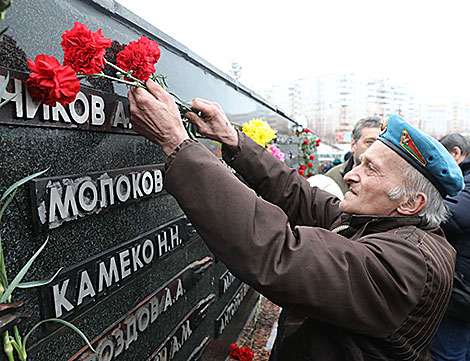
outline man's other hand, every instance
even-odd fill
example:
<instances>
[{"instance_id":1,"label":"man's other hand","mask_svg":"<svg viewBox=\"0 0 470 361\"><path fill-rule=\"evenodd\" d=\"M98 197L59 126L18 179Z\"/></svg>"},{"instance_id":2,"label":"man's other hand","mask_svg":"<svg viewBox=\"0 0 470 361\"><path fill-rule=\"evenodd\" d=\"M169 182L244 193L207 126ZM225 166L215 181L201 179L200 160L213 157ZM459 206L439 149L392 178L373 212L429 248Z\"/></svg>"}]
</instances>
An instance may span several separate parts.
<instances>
[{"instance_id":1,"label":"man's other hand","mask_svg":"<svg viewBox=\"0 0 470 361\"><path fill-rule=\"evenodd\" d=\"M187 112L184 116L197 126L199 133L204 136L225 144L234 150L238 145L238 134L227 118L222 109L217 103L207 101L196 97L191 103L193 110L202 114L202 118L193 112Z\"/></svg>"}]
</instances>

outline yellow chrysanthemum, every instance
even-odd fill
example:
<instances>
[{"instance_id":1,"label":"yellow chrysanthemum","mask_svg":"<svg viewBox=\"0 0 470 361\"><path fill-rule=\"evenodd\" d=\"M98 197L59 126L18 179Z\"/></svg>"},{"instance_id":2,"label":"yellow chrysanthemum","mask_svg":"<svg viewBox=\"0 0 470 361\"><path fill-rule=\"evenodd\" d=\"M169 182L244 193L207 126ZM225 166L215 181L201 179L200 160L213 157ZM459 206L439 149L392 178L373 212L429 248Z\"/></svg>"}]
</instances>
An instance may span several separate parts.
<instances>
[{"instance_id":1,"label":"yellow chrysanthemum","mask_svg":"<svg viewBox=\"0 0 470 361\"><path fill-rule=\"evenodd\" d=\"M276 132L278 131L272 129L270 125L265 121L258 118L253 118L247 123L243 123L243 132L256 142L265 148L270 141L276 137Z\"/></svg>"}]
</instances>

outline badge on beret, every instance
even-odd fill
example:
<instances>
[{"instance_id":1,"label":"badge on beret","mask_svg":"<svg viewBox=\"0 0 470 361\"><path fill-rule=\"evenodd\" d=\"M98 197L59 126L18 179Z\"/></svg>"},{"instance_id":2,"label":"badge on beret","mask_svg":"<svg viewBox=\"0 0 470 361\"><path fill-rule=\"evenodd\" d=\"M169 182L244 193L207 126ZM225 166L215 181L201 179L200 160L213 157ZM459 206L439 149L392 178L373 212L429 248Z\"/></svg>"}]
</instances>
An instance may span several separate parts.
<instances>
[{"instance_id":1,"label":"badge on beret","mask_svg":"<svg viewBox=\"0 0 470 361\"><path fill-rule=\"evenodd\" d=\"M382 135L386 130L388 125L389 120L389 116L385 116L381 123L380 127L380 131Z\"/></svg>"},{"instance_id":2,"label":"badge on beret","mask_svg":"<svg viewBox=\"0 0 470 361\"><path fill-rule=\"evenodd\" d=\"M414 158L420 163L424 166L426 166L426 161L417 147L411 138L406 129L403 129L400 140L400 146L410 154Z\"/></svg>"}]
</instances>

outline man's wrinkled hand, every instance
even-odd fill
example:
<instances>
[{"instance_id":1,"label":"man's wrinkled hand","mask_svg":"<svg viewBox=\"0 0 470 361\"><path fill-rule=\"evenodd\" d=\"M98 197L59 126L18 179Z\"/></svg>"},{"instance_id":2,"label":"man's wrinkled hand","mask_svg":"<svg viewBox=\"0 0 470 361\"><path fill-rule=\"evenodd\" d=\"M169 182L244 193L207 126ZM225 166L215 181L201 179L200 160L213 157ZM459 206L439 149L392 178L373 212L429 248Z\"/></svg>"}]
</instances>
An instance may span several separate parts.
<instances>
[{"instance_id":1,"label":"man's wrinkled hand","mask_svg":"<svg viewBox=\"0 0 470 361\"><path fill-rule=\"evenodd\" d=\"M151 81L147 81L146 84L148 91L142 88L132 87L128 94L128 97L130 105L131 119L134 130L151 141L161 146L166 155L171 154L178 145L189 137L184 127L177 107L172 96L165 91L161 86Z\"/></svg>"},{"instance_id":2,"label":"man's wrinkled hand","mask_svg":"<svg viewBox=\"0 0 470 361\"><path fill-rule=\"evenodd\" d=\"M218 141L225 144L234 150L238 145L238 134L227 118L222 109L217 103L207 101L196 97L191 103L194 112L187 112L184 116L194 124L196 125L200 134L211 139ZM200 112L202 117L198 116L195 112Z\"/></svg>"}]
</instances>

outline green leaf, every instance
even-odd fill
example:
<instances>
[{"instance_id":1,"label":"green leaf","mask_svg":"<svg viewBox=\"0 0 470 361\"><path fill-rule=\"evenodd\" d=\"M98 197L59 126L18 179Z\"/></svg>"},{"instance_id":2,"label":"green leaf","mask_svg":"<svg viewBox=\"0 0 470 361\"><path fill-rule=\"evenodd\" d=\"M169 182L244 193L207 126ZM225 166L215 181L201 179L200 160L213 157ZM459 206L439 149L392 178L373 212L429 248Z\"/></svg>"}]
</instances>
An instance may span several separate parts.
<instances>
[{"instance_id":1,"label":"green leaf","mask_svg":"<svg viewBox=\"0 0 470 361\"><path fill-rule=\"evenodd\" d=\"M19 288L23 288L22 289L38 287L44 286L48 284L54 280L59 273L63 268L64 267L60 267L56 272L50 279L46 280L31 281L29 282L20 283L16 286Z\"/></svg>"},{"instance_id":2,"label":"green leaf","mask_svg":"<svg viewBox=\"0 0 470 361\"><path fill-rule=\"evenodd\" d=\"M8 285L8 283L6 271L4 260L3 246L2 244L1 233L0 235L0 269L1 279L3 283L2 284L6 289ZM17 191L17 189L16 188L13 192L3 205L1 209L0 210L0 222L4 212L13 199Z\"/></svg>"},{"instance_id":3,"label":"green leaf","mask_svg":"<svg viewBox=\"0 0 470 361\"><path fill-rule=\"evenodd\" d=\"M71 328L74 331L85 341L90 349L95 353L97 353L95 349L94 349L89 341L82 331L75 326L69 322L61 319L54 318L50 318L50 319L43 320L39 322L34 326L32 328L26 335L23 342L24 347L26 347L26 343L29 337L35 329L39 327L42 324L48 322L55 322L60 323Z\"/></svg>"},{"instance_id":4,"label":"green leaf","mask_svg":"<svg viewBox=\"0 0 470 361\"><path fill-rule=\"evenodd\" d=\"M0 303L5 303L6 301L13 291L21 281L31 266L34 261L42 251L48 242L49 237L49 235L44 243L28 261L25 265L16 276L8 287L5 292L0 299Z\"/></svg>"},{"instance_id":5,"label":"green leaf","mask_svg":"<svg viewBox=\"0 0 470 361\"><path fill-rule=\"evenodd\" d=\"M3 95L8 84L10 76L9 72L8 72L3 83L0 86L0 98L4 96Z\"/></svg>"},{"instance_id":6,"label":"green leaf","mask_svg":"<svg viewBox=\"0 0 470 361\"><path fill-rule=\"evenodd\" d=\"M1 203L15 188L17 188L30 180L39 176L45 173L49 168L46 169L26 177L18 181L9 187L5 192L0 200Z\"/></svg>"},{"instance_id":7,"label":"green leaf","mask_svg":"<svg viewBox=\"0 0 470 361\"><path fill-rule=\"evenodd\" d=\"M14 94L2 102L0 102L0 108L7 104L8 103L18 95L20 93L16 93Z\"/></svg>"}]
</instances>

